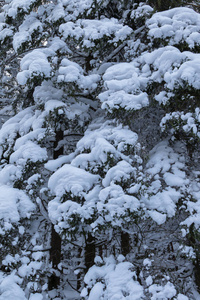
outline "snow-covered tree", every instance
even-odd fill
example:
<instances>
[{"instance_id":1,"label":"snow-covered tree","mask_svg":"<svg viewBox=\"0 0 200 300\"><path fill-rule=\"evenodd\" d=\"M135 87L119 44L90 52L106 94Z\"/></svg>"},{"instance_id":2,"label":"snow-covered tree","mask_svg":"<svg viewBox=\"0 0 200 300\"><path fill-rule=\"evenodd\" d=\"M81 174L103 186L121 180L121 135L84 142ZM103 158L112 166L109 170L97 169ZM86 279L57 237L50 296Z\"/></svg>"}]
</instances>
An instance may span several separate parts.
<instances>
[{"instance_id":1,"label":"snow-covered tree","mask_svg":"<svg viewBox=\"0 0 200 300\"><path fill-rule=\"evenodd\" d=\"M70 299L70 288L77 289L83 299L175 299L179 300L196 299L200 276L199 199L200 192L199 171L199 134L200 112L199 102L200 44L200 15L189 7L177 7L174 1L161 2L155 1L144 3L138 1L66 0L54 1L22 0L7 0L0 15L1 70L1 92L2 106L13 104L3 110L13 114L4 124L0 131L1 166L0 173L0 226L1 244L0 299Z\"/></svg>"}]
</instances>

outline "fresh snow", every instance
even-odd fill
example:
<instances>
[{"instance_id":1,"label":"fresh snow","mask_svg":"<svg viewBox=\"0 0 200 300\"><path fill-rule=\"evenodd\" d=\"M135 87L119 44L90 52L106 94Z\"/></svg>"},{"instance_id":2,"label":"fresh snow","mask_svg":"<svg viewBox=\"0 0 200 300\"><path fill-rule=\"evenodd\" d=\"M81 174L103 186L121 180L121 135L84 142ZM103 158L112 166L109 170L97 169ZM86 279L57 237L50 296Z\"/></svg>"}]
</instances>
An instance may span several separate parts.
<instances>
[{"instance_id":1,"label":"fresh snow","mask_svg":"<svg viewBox=\"0 0 200 300\"><path fill-rule=\"evenodd\" d=\"M67 83L74 83L78 85L81 88L85 90L93 90L97 87L97 83L100 79L100 76L96 74L93 74L86 76L83 75L84 71L83 70L77 63L73 62L72 62L66 58L64 58L61 62L58 72L58 80L57 78L58 83L64 82Z\"/></svg>"},{"instance_id":2,"label":"fresh snow","mask_svg":"<svg viewBox=\"0 0 200 300\"><path fill-rule=\"evenodd\" d=\"M3 229L8 230L12 228L12 224L17 224L20 220L22 218L26 218L30 217L31 212L33 212L35 208L35 206L29 198L25 193L24 191L4 185L0 185L0 219L5 221Z\"/></svg>"},{"instance_id":3,"label":"fresh snow","mask_svg":"<svg viewBox=\"0 0 200 300\"><path fill-rule=\"evenodd\" d=\"M48 185L52 193L56 195L57 196L62 197L65 192L66 194L66 192L75 194L76 196L81 195L85 192L89 191L93 186L98 181L99 177L98 175L94 175L89 173L84 170L82 170L71 165L66 164L57 171L50 177Z\"/></svg>"},{"instance_id":4,"label":"fresh snow","mask_svg":"<svg viewBox=\"0 0 200 300\"><path fill-rule=\"evenodd\" d=\"M27 162L28 161L32 162L43 161L47 159L47 153L46 149L42 148L38 145L32 142L33 141L29 141L23 145L20 146L15 152L11 154L10 159L10 163L15 163L19 165L25 165Z\"/></svg>"},{"instance_id":5,"label":"fresh snow","mask_svg":"<svg viewBox=\"0 0 200 300\"><path fill-rule=\"evenodd\" d=\"M139 76L139 71L137 67L136 67L134 63L121 63L116 65L109 67L106 71L103 77L105 83L104 83L106 91L100 94L99 97L102 104L102 108L111 111L117 109L121 107L127 110L137 110L149 105L148 95L144 92L142 92L147 82L145 78Z\"/></svg>"},{"instance_id":6,"label":"fresh snow","mask_svg":"<svg viewBox=\"0 0 200 300\"><path fill-rule=\"evenodd\" d=\"M166 299L172 299L176 294L176 290L174 286L171 282L168 282L165 286L161 286L157 285L154 284L149 287L149 291L152 295L151 300Z\"/></svg>"},{"instance_id":7,"label":"fresh snow","mask_svg":"<svg viewBox=\"0 0 200 300\"><path fill-rule=\"evenodd\" d=\"M121 262L117 263L112 256L107 258L106 258L103 266L99 266L93 265L85 276L84 280L88 287L91 290L88 298L86 298L87 294L87 290L85 288L80 295L85 299L92 300L98 300L102 299L107 300L123 299L132 300L138 300L142 299L143 295L143 289L141 285L136 281L136 274L134 270L134 266L128 262Z\"/></svg>"},{"instance_id":8,"label":"fresh snow","mask_svg":"<svg viewBox=\"0 0 200 300\"><path fill-rule=\"evenodd\" d=\"M28 79L32 79L35 76L41 76L46 78L50 78L51 70L51 66L49 62L48 61L47 56L44 52L44 51L36 49L37 50L34 50L30 53L26 54L21 61L21 69L22 71L18 73L17 78L18 82L21 86L26 84Z\"/></svg>"},{"instance_id":9,"label":"fresh snow","mask_svg":"<svg viewBox=\"0 0 200 300\"><path fill-rule=\"evenodd\" d=\"M120 20L109 16L111 8L107 2L87 0L60 0L42 4L35 0L6 0L0 14L0 41L2 49L2 88L6 83L13 85L17 114L4 123L0 131L0 152L1 156L0 179L0 225L1 243L0 300L42 300L50 297L54 299L78 299L77 293L67 292L69 282L84 270L83 252L78 254L74 247L85 250L89 235L94 238L100 256L96 257L93 266L85 273L81 298L89 300L110 300L173 299L180 300L199 299L198 293L192 290L195 256L198 252L198 237L200 225L200 191L198 146L200 135L200 109L197 105L200 86L200 14L189 8L181 7L155 13L153 8L144 3L136 4L129 10L130 3L118 0L114 9L123 11ZM49 264L49 237L46 233L53 225L63 240L63 259L58 268L62 272L65 296L57 295L56 290L48 292L47 277L54 271ZM56 133L61 130L65 138L58 144L64 147L63 155L52 160L56 145ZM122 233L130 235L130 252L124 257ZM152 137L149 151L145 147L147 133ZM23 109L29 105L29 92L33 94L30 107ZM142 128L136 131L138 121ZM180 108L174 109L180 101ZM8 51L4 58L4 50Z\"/></svg>"},{"instance_id":10,"label":"fresh snow","mask_svg":"<svg viewBox=\"0 0 200 300\"><path fill-rule=\"evenodd\" d=\"M83 47L90 48L95 47L94 41L97 40L97 41L105 36L109 41L110 36L110 42L117 42L125 40L127 36L131 34L132 30L130 27L121 25L117 19L112 18L110 19L105 18L101 20L91 20L83 19L76 22L68 22L64 24L60 25L59 31L60 31L65 39L70 38L68 37L74 38L77 40L83 38ZM114 38L111 37L114 35Z\"/></svg>"},{"instance_id":11,"label":"fresh snow","mask_svg":"<svg viewBox=\"0 0 200 300\"><path fill-rule=\"evenodd\" d=\"M31 14L25 18L25 20L21 26L19 28L19 32L15 33L13 39L13 47L16 52L17 52L20 47L21 47L23 43L26 43L31 41L31 35L37 31L38 33L41 32L42 32L42 24L37 18L37 14L35 13L33 13Z\"/></svg>"},{"instance_id":12,"label":"fresh snow","mask_svg":"<svg viewBox=\"0 0 200 300\"><path fill-rule=\"evenodd\" d=\"M167 40L170 45L175 45L186 42L191 50L196 45L200 45L200 15L191 9L184 7L180 8L176 8L166 11L155 13L146 23L149 29L149 37L153 39L157 38L160 39Z\"/></svg>"},{"instance_id":13,"label":"fresh snow","mask_svg":"<svg viewBox=\"0 0 200 300\"><path fill-rule=\"evenodd\" d=\"M11 300L27 300L26 296L25 298L25 293L22 288L20 288L19 284L20 284L22 280L21 279L19 276L15 275L15 272L12 272L11 274L4 278L1 278L0 281L0 291L1 295L0 296L0 300L6 300L4 299Z\"/></svg>"}]
</instances>

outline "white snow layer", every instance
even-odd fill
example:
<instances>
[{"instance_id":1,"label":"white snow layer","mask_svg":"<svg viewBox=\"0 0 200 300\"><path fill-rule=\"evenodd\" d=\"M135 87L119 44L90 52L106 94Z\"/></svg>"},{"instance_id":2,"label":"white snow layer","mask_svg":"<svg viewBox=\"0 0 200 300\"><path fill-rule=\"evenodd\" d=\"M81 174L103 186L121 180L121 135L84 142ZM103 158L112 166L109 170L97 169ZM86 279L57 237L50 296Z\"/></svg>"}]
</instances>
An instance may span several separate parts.
<instances>
[{"instance_id":1,"label":"white snow layer","mask_svg":"<svg viewBox=\"0 0 200 300\"><path fill-rule=\"evenodd\" d=\"M72 193L77 196L81 195L85 192L89 191L97 181L98 181L99 177L98 175L94 175L89 173L84 170L80 169L68 164L66 164L58 170L51 176L49 180L48 185L52 193L57 196L62 197L66 192L68 193Z\"/></svg>"},{"instance_id":2,"label":"white snow layer","mask_svg":"<svg viewBox=\"0 0 200 300\"><path fill-rule=\"evenodd\" d=\"M121 63L110 67L107 69L103 77L105 84L106 91L100 94L99 97L102 103L102 108L111 111L114 109L124 108L126 110L137 110L148 105L149 101L148 100L148 96L146 92L142 92L147 82L146 77L139 77L139 71L136 67L134 63Z\"/></svg>"},{"instance_id":3,"label":"white snow layer","mask_svg":"<svg viewBox=\"0 0 200 300\"><path fill-rule=\"evenodd\" d=\"M173 121L177 122L181 125L180 126L184 132L192 136L193 135L198 137L199 139L200 137L200 108L198 107L196 108L194 113L187 112L189 113L179 112L174 112L166 114L162 119L160 124L162 131L164 131L166 127L168 122ZM173 129L173 134L175 130L176 129Z\"/></svg>"},{"instance_id":4,"label":"white snow layer","mask_svg":"<svg viewBox=\"0 0 200 300\"><path fill-rule=\"evenodd\" d=\"M21 165L25 165L27 162L28 161L32 162L43 161L47 159L47 150L44 148L42 148L38 145L31 141L27 141L27 142L19 147L15 152L11 154L10 159L10 163L15 163Z\"/></svg>"},{"instance_id":5,"label":"white snow layer","mask_svg":"<svg viewBox=\"0 0 200 300\"><path fill-rule=\"evenodd\" d=\"M176 204L181 197L183 192L186 191L187 185L189 184L189 180L186 176L185 167L185 163L184 157L181 153L177 153L169 146L167 141L163 141L158 144L150 153L149 161L146 166L146 173L149 174L151 183L145 190L144 196L142 199L148 211L149 216L159 225L164 223L167 217L173 217L176 212ZM160 190L161 184L160 180L164 180L167 188Z\"/></svg>"},{"instance_id":6,"label":"white snow layer","mask_svg":"<svg viewBox=\"0 0 200 300\"><path fill-rule=\"evenodd\" d=\"M110 42L116 42L126 40L127 36L131 34L132 30L130 27L120 24L118 20L113 18L109 19L105 18L101 20L80 19L75 22L68 22L64 24L60 25L59 31L60 31L65 39L72 37L77 40L83 39L83 47L90 48L95 46L95 41L97 41L105 36L108 40L110 37Z\"/></svg>"},{"instance_id":7,"label":"white snow layer","mask_svg":"<svg viewBox=\"0 0 200 300\"><path fill-rule=\"evenodd\" d=\"M160 39L167 40L169 45L177 45L186 42L191 50L195 46L200 44L200 15L193 10L185 7L181 7L179 8L175 8L166 11L155 13L146 23L149 29L149 34L150 38L154 39L156 38Z\"/></svg>"},{"instance_id":8,"label":"white snow layer","mask_svg":"<svg viewBox=\"0 0 200 300\"><path fill-rule=\"evenodd\" d=\"M35 206L26 194L21 190L4 185L0 185L0 219L12 224L17 223L21 218L25 218L29 217L31 212L35 209Z\"/></svg>"},{"instance_id":9,"label":"white snow layer","mask_svg":"<svg viewBox=\"0 0 200 300\"><path fill-rule=\"evenodd\" d=\"M57 80L59 84L61 82L72 83L76 83L79 87L80 88L84 90L93 90L97 87L97 83L100 79L100 76L96 74L93 74L85 76L83 74L84 72L82 68L76 63L71 61L66 58L64 58L61 62L61 64L58 71L58 76Z\"/></svg>"},{"instance_id":10,"label":"white snow layer","mask_svg":"<svg viewBox=\"0 0 200 300\"><path fill-rule=\"evenodd\" d=\"M22 280L19 276L15 275L15 271L13 272L5 277L6 278L2 278L0 285L0 300L6 300L4 299L11 300L27 300L26 296L25 298L25 293L23 290L19 285L21 284Z\"/></svg>"},{"instance_id":11,"label":"white snow layer","mask_svg":"<svg viewBox=\"0 0 200 300\"><path fill-rule=\"evenodd\" d=\"M28 12L29 8L33 3L37 1L37 0L15 0L11 1L11 3L7 5L5 9L7 10L7 13L9 17L15 18L18 12L18 11L23 10L24 12Z\"/></svg>"},{"instance_id":12,"label":"white snow layer","mask_svg":"<svg viewBox=\"0 0 200 300\"><path fill-rule=\"evenodd\" d=\"M13 39L13 47L16 52L21 47L23 43L26 43L32 41L32 37L31 36L32 34L36 35L36 31L38 36L40 32L42 32L43 27L41 22L37 19L37 14L35 13L31 13L31 14L27 16L22 24L22 25L19 26L18 32L14 34Z\"/></svg>"},{"instance_id":13,"label":"white snow layer","mask_svg":"<svg viewBox=\"0 0 200 300\"><path fill-rule=\"evenodd\" d=\"M22 71L17 74L17 80L20 85L24 85L26 84L28 79L39 76L46 78L50 78L51 70L51 66L49 62L48 61L47 56L44 52L46 51L37 49L25 55L21 61L20 65Z\"/></svg>"},{"instance_id":14,"label":"white snow layer","mask_svg":"<svg viewBox=\"0 0 200 300\"><path fill-rule=\"evenodd\" d=\"M200 86L200 81L199 77L200 67L200 54L195 54L187 51L181 52L176 48L172 46L168 46L161 48L157 49L151 52L147 52L141 55L138 59L138 61L141 65L141 69L143 76L149 77L149 83L153 84L153 82L164 83L163 89L160 93L155 96L155 99L161 103L165 104L169 97L173 96L172 92L179 87L183 88L189 86L199 90ZM151 68L151 72L149 71Z\"/></svg>"},{"instance_id":15,"label":"white snow layer","mask_svg":"<svg viewBox=\"0 0 200 300\"><path fill-rule=\"evenodd\" d=\"M136 212L139 208L140 204L137 198L131 195L125 193L118 183L129 180L135 176L135 170L130 163L132 161L121 152L126 151L128 145L134 147L137 143L137 134L131 131L126 127L122 127L122 125L114 126L113 122L107 121L103 123L99 122L90 125L84 136L77 144L76 156L67 157L66 160L71 158L71 164L67 164L60 168L50 177L48 185L53 195L56 195L56 198L50 202L48 207L51 220L58 225L56 229L69 228L71 215L76 214L82 219L82 224L84 224L84 220L92 217L96 209L100 217L92 223L91 227L95 228L102 224L102 217L107 222L111 222L115 226L120 226L123 221L119 216L127 217L128 211L132 213ZM102 164L108 164L109 156L112 161L112 157L118 161L115 166L108 168L104 178L94 174ZM66 161L62 157L55 163L49 161L46 165L48 169L53 169ZM84 201L77 202L73 202L72 198L77 197L84 197ZM68 199L63 202L62 197L65 195Z\"/></svg>"},{"instance_id":16,"label":"white snow layer","mask_svg":"<svg viewBox=\"0 0 200 300\"><path fill-rule=\"evenodd\" d=\"M135 271L133 271L134 267L131 263L127 262L122 262L116 263L115 259L111 256L105 259L105 262L103 266L97 266L95 265L89 269L88 273L85 276L84 280L87 285L87 288L91 289L90 293L88 298L84 298L87 296L88 292L86 288L82 291L81 295L84 299L93 300L119 300L123 299L130 300L140 300L143 296L143 289L141 285L137 282L136 277L137 277Z\"/></svg>"},{"instance_id":17,"label":"white snow layer","mask_svg":"<svg viewBox=\"0 0 200 300\"><path fill-rule=\"evenodd\" d=\"M151 300L166 299L172 299L176 294L176 290L174 286L171 282L168 282L165 286L161 286L154 284L149 287L149 292L152 294L151 299Z\"/></svg>"}]
</instances>

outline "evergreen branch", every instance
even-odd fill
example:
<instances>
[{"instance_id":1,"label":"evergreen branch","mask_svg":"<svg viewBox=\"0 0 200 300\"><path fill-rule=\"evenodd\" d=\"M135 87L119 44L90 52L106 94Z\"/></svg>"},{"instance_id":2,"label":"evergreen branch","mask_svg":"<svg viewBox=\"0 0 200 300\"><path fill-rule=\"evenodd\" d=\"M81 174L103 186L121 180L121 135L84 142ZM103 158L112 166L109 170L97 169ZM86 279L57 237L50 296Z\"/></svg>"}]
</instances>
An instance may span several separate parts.
<instances>
[{"instance_id":1,"label":"evergreen branch","mask_svg":"<svg viewBox=\"0 0 200 300\"><path fill-rule=\"evenodd\" d=\"M102 63L103 64L109 61L116 55L127 45L128 41L127 40L125 41L114 50L110 55L106 57ZM134 31L134 35L133 35L134 37L139 33L145 28L145 25L143 26L138 29Z\"/></svg>"},{"instance_id":2,"label":"evergreen branch","mask_svg":"<svg viewBox=\"0 0 200 300\"><path fill-rule=\"evenodd\" d=\"M109 61L117 54L127 45L127 41L124 41L121 45L116 48L110 55L106 57L102 63L103 64Z\"/></svg>"},{"instance_id":3,"label":"evergreen branch","mask_svg":"<svg viewBox=\"0 0 200 300\"><path fill-rule=\"evenodd\" d=\"M200 4L192 3L187 3L185 4L190 5L197 8L200 8Z\"/></svg>"}]
</instances>

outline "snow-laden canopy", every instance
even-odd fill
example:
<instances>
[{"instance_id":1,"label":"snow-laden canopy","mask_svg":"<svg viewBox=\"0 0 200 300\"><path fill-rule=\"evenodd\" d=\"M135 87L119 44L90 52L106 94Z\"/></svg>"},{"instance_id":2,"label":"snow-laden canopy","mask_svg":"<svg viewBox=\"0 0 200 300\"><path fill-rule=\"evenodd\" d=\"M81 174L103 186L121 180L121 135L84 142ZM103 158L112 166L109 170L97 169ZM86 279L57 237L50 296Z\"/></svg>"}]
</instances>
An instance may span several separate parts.
<instances>
[{"instance_id":1,"label":"snow-laden canopy","mask_svg":"<svg viewBox=\"0 0 200 300\"><path fill-rule=\"evenodd\" d=\"M199 285L199 208L200 186L199 173L200 79L200 14L187 7L179 7L160 12L154 11L162 3L149 5L132 1L71 0L47 1L8 0L3 6L0 15L0 43L1 47L0 80L0 95L4 108L0 111L8 118L0 130L0 265L0 299L17 297L21 300L65 299L79 297L68 290L70 286L80 291L82 299L92 300L103 299L107 300L160 299L193 300ZM11 106L5 106L10 99Z\"/></svg>"}]
</instances>

